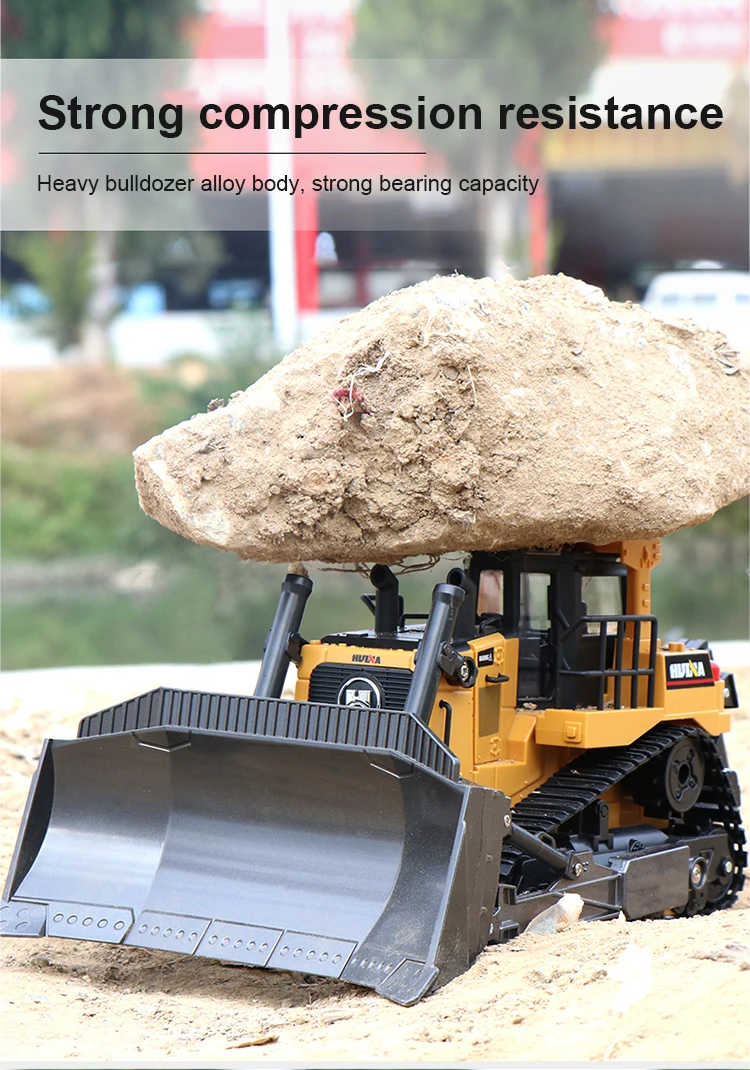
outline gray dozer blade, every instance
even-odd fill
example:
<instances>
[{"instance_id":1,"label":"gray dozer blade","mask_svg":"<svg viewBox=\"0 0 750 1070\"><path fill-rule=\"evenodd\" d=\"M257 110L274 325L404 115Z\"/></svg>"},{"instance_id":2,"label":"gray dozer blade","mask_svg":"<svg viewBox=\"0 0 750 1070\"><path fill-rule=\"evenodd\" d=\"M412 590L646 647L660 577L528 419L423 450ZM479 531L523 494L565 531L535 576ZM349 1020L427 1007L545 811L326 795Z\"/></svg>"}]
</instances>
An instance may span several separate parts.
<instances>
[{"instance_id":1,"label":"gray dozer blade","mask_svg":"<svg viewBox=\"0 0 750 1070\"><path fill-rule=\"evenodd\" d=\"M405 1006L467 969L486 943L498 885L501 846L508 800L500 793L460 780L455 755L412 713L160 689L82 720L78 740L47 740L31 790L2 905L4 935L68 937L165 950L337 978L368 987Z\"/></svg>"}]
</instances>

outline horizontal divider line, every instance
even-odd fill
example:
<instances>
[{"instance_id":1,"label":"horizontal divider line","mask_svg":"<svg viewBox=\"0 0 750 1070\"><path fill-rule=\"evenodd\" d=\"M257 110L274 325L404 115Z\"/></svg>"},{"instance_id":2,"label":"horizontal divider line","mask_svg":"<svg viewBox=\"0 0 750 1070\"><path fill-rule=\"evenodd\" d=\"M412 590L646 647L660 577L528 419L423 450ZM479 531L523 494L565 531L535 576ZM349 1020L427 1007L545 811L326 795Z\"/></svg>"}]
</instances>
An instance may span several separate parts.
<instances>
[{"instance_id":1,"label":"horizontal divider line","mask_svg":"<svg viewBox=\"0 0 750 1070\"><path fill-rule=\"evenodd\" d=\"M378 150L360 151L291 150L287 151L225 151L219 150L213 151L191 150L169 151L152 150L134 151L104 150L75 150L43 151L39 150L38 155L126 155L130 156L141 155L289 155L427 155L426 151L419 150L409 151L382 151Z\"/></svg>"}]
</instances>

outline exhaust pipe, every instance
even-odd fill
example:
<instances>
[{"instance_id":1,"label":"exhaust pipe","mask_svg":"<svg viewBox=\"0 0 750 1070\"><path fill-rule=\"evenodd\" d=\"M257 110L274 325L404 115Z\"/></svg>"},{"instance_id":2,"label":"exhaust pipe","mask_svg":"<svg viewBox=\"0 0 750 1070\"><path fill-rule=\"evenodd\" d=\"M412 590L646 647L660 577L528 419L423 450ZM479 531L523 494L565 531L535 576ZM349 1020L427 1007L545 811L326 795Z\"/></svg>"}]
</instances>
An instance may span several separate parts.
<instances>
[{"instance_id":1,"label":"exhaust pipe","mask_svg":"<svg viewBox=\"0 0 750 1070\"><path fill-rule=\"evenodd\" d=\"M445 645L451 642L459 611L465 595L461 587L449 584L439 584L434 587L431 608L417 652L415 668L404 708L413 713L428 726L440 682L441 670L439 662Z\"/></svg>"},{"instance_id":2,"label":"exhaust pipe","mask_svg":"<svg viewBox=\"0 0 750 1070\"><path fill-rule=\"evenodd\" d=\"M477 586L467 573L461 568L457 567L448 572L447 583L459 587L464 591L465 597L458 614L453 637L460 640L474 639L476 634Z\"/></svg>"},{"instance_id":3,"label":"exhaust pipe","mask_svg":"<svg viewBox=\"0 0 750 1070\"><path fill-rule=\"evenodd\" d=\"M396 633L403 610L403 599L399 594L399 581L389 567L381 565L375 565L370 572L370 581L376 590L375 607L375 632L379 635Z\"/></svg>"},{"instance_id":4,"label":"exhaust pipe","mask_svg":"<svg viewBox=\"0 0 750 1070\"><path fill-rule=\"evenodd\" d=\"M306 603L313 588L313 582L309 577L289 572L282 581L281 592L274 619L265 644L262 662L253 697L270 698L280 698L290 660L288 649L290 637L299 631Z\"/></svg>"}]
</instances>

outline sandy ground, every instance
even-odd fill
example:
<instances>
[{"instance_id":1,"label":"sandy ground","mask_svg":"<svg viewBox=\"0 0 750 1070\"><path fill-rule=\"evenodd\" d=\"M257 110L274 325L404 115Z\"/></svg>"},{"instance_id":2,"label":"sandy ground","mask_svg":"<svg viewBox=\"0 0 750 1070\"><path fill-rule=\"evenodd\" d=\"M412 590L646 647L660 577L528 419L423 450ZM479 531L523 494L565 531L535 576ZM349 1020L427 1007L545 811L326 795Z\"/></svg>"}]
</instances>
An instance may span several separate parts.
<instances>
[{"instance_id":1,"label":"sandy ground","mask_svg":"<svg viewBox=\"0 0 750 1070\"><path fill-rule=\"evenodd\" d=\"M341 983L176 957L172 954L56 940L4 939L0 945L0 1003L4 1024L0 1057L6 1062L41 1060L122 1061L173 1060L180 1063L321 1063L387 1060L397 1064L424 1062L644 1060L728 1063L750 1056L750 885L735 908L706 917L629 923L618 921L585 924L548 936L524 935L507 945L487 949L470 971L413 1008L400 1008L368 992ZM152 685L153 670L139 669L89 675L84 686L81 675L5 674L0 735L0 775L5 803L0 831L3 868L7 867L40 741L44 735L73 735L78 717L116 698ZM750 786L750 716L739 710L727 745L746 792ZM742 694L750 696L750 667L737 672Z\"/></svg>"}]
</instances>

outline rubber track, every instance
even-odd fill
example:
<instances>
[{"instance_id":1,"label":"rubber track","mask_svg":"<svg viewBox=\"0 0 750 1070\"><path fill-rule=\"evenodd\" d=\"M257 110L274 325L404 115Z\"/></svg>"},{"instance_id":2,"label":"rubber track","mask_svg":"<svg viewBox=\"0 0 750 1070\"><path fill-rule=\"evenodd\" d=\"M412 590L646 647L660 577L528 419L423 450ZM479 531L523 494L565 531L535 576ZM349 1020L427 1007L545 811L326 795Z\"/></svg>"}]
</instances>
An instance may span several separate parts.
<instances>
[{"instance_id":1,"label":"rubber track","mask_svg":"<svg viewBox=\"0 0 750 1070\"><path fill-rule=\"evenodd\" d=\"M513 810L513 821L530 832L552 835L566 822L580 814L608 790L687 736L699 739L706 762L706 782L700 799L694 808L713 823L723 826L727 832L735 873L726 893L719 902L707 905L703 912L732 905L744 884L747 856L744 849L745 836L740 817L715 739L696 727L661 724L629 746L589 750L577 757L519 803ZM518 861L528 856L507 842L503 847L500 877L501 883L513 883L512 874Z\"/></svg>"}]
</instances>

